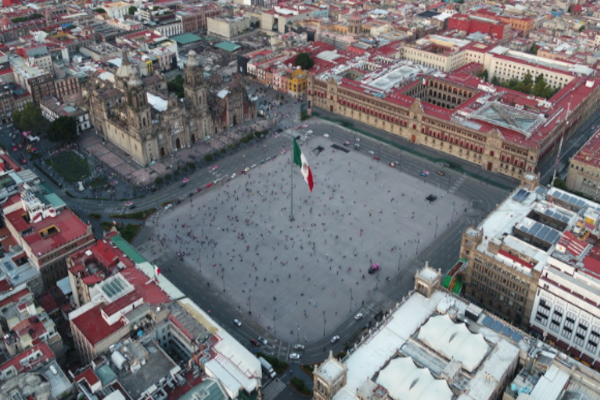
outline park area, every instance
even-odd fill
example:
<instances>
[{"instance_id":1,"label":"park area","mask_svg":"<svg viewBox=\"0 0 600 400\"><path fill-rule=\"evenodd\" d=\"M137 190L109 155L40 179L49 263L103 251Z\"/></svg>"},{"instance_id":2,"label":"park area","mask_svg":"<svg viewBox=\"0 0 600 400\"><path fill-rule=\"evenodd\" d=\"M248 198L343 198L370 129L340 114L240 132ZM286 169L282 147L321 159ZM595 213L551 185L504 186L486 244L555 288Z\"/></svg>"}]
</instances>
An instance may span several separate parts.
<instances>
[{"instance_id":1,"label":"park area","mask_svg":"<svg viewBox=\"0 0 600 400\"><path fill-rule=\"evenodd\" d=\"M45 163L64 179L66 182L73 183L81 181L90 174L88 161L72 150L64 150L45 159Z\"/></svg>"},{"instance_id":2,"label":"park area","mask_svg":"<svg viewBox=\"0 0 600 400\"><path fill-rule=\"evenodd\" d=\"M190 268L208 280L275 335L286 341L312 342L327 336L351 314L356 313L388 280L407 271L412 261L451 225L452 220L460 217L467 201L454 194L447 194L430 203L426 198L440 190L416 174L412 175L375 160L365 153L335 150L327 139L316 137L302 147L314 175L315 186L312 194L298 172L294 169L294 221L290 223L290 156L280 156L224 184L205 190L198 196L164 213L157 225L162 227L160 241L182 257ZM379 269L371 274L369 268L378 263ZM452 217L454 203L461 206ZM314 150L318 147L323 148L319 154Z\"/></svg>"}]
</instances>

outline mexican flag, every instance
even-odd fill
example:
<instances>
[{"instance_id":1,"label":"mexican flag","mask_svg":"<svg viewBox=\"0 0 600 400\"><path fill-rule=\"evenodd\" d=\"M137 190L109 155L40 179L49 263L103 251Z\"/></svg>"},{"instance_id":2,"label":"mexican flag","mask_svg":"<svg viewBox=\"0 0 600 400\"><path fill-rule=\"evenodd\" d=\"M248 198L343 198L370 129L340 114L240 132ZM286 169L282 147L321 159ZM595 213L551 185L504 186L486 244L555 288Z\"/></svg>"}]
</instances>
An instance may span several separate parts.
<instances>
[{"instance_id":1,"label":"mexican flag","mask_svg":"<svg viewBox=\"0 0 600 400\"><path fill-rule=\"evenodd\" d=\"M425 77L421 77L421 84L425 86L427 85L427 81Z\"/></svg>"},{"instance_id":2,"label":"mexican flag","mask_svg":"<svg viewBox=\"0 0 600 400\"><path fill-rule=\"evenodd\" d=\"M308 185L311 192L312 192L314 186L313 177L311 170L303 153L302 152L295 139L294 138L293 144L294 148L293 149L293 162L300 167L300 171Z\"/></svg>"}]
</instances>

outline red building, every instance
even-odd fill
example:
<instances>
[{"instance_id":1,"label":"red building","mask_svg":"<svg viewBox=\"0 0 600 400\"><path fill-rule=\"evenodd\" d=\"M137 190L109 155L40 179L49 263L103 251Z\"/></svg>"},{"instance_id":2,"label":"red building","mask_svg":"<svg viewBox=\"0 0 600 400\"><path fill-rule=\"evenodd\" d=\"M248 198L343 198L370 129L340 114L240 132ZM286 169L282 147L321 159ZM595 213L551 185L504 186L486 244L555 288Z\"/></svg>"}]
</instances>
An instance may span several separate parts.
<instances>
[{"instance_id":1,"label":"red building","mask_svg":"<svg viewBox=\"0 0 600 400\"><path fill-rule=\"evenodd\" d=\"M48 202L38 198L41 194L25 191L8 198L2 206L6 225L11 234L24 251L31 264L40 272L44 287L47 289L55 285L57 281L67 276L66 258L75 251L92 243L94 239L91 227L83 222L70 210L57 205L58 209Z\"/></svg>"},{"instance_id":2,"label":"red building","mask_svg":"<svg viewBox=\"0 0 600 400\"><path fill-rule=\"evenodd\" d=\"M468 35L476 32L480 32L488 35L492 38L498 40L508 40L511 28L509 24L502 22L475 16L458 14L448 18L448 29L451 30L455 29L460 32L464 32Z\"/></svg>"}]
</instances>

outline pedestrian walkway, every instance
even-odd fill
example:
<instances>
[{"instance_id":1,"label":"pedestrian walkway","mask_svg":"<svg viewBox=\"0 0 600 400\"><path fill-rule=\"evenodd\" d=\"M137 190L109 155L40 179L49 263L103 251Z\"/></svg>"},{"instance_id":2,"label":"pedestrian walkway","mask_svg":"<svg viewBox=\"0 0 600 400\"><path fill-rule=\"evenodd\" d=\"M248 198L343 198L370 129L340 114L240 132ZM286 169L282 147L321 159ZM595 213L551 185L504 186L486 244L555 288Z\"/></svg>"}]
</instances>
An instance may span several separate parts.
<instances>
[{"instance_id":1,"label":"pedestrian walkway","mask_svg":"<svg viewBox=\"0 0 600 400\"><path fill-rule=\"evenodd\" d=\"M273 400L285 389L286 385L282 381L276 378L263 387L263 400Z\"/></svg>"},{"instance_id":2,"label":"pedestrian walkway","mask_svg":"<svg viewBox=\"0 0 600 400\"><path fill-rule=\"evenodd\" d=\"M155 242L150 240L137 247L136 246L136 250L147 260L152 263L156 262L160 258L165 254L165 249L162 245L157 245Z\"/></svg>"},{"instance_id":3,"label":"pedestrian walkway","mask_svg":"<svg viewBox=\"0 0 600 400\"><path fill-rule=\"evenodd\" d=\"M460 186L465 182L466 178L464 174L461 174L458 179L453 182L450 188L449 193L452 194L456 193Z\"/></svg>"}]
</instances>

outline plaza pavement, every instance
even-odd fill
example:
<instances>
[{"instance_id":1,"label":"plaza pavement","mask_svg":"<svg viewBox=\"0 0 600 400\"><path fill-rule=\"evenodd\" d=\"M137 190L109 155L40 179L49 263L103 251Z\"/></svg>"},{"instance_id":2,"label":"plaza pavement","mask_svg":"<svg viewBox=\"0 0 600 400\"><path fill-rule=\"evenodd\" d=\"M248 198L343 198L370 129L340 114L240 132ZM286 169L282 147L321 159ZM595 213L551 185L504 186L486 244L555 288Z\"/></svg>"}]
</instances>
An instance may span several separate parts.
<instances>
[{"instance_id":1,"label":"plaza pavement","mask_svg":"<svg viewBox=\"0 0 600 400\"><path fill-rule=\"evenodd\" d=\"M313 172L315 186L312 194L294 165L294 221L290 223L290 151L226 183L203 189L202 193L163 214L155 225L162 244L172 252L181 254L188 266L201 274L245 311L252 311L252 316L274 335L287 342L295 342L299 332L302 342L312 342L327 336L351 314L355 313L387 279L391 279L409 265L419 252L425 249L449 226L452 219L460 218L466 206L466 201L455 194L447 194L431 204L424 200L430 194L438 194L438 187L427 183L427 178L407 174L371 158L368 154L351 150L347 153L331 147L332 141L318 136L302 146ZM367 271L371 263L379 263L382 270L370 276ZM312 151L319 145L325 148L318 156Z\"/></svg>"}]
</instances>

